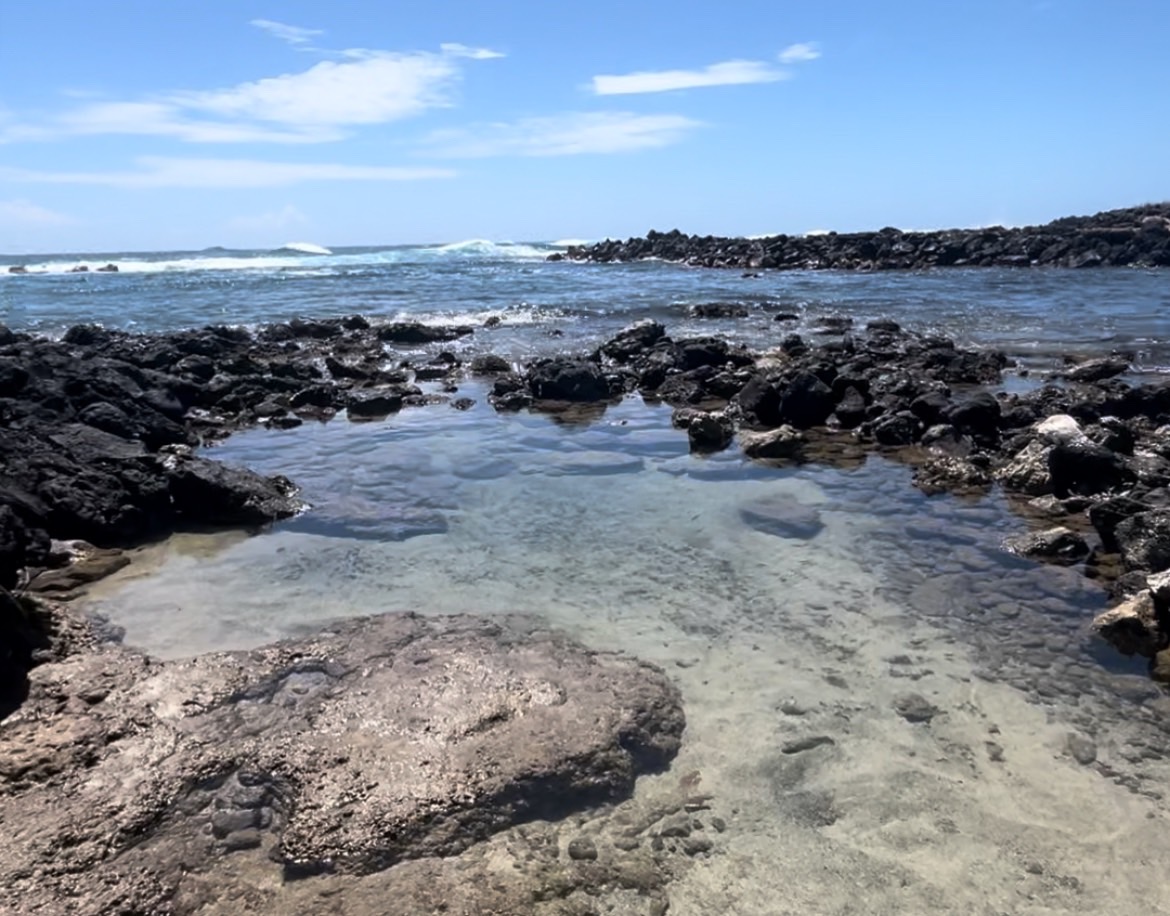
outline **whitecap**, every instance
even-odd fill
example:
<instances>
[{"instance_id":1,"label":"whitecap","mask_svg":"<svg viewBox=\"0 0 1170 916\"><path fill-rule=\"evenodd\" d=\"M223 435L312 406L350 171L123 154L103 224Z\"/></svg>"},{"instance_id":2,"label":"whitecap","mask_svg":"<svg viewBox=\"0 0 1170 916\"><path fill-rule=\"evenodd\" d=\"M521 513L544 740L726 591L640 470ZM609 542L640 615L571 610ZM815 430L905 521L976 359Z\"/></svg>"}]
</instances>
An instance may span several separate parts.
<instances>
[{"instance_id":1,"label":"whitecap","mask_svg":"<svg viewBox=\"0 0 1170 916\"><path fill-rule=\"evenodd\" d=\"M279 252L282 251L295 252L303 254L322 255L330 255L334 253L328 248L313 243L305 242L289 242L275 250Z\"/></svg>"}]
</instances>

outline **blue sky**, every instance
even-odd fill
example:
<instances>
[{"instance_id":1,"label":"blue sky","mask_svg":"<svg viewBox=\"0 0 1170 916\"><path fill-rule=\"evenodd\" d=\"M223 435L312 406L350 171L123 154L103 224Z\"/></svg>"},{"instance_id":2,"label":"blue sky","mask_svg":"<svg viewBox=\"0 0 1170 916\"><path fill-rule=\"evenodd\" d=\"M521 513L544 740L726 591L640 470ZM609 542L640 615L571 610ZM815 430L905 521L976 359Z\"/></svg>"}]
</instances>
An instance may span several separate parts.
<instances>
[{"instance_id":1,"label":"blue sky","mask_svg":"<svg viewBox=\"0 0 1170 916\"><path fill-rule=\"evenodd\" d=\"M624 237L654 228L723 234L1018 224L1169 198L1170 98L1165 71L1170 2L1155 0L843 0L713 3L687 0L570 3L433 0L300 2L5 0L0 16L0 252L271 246L298 239L333 245L437 241Z\"/></svg>"}]
</instances>

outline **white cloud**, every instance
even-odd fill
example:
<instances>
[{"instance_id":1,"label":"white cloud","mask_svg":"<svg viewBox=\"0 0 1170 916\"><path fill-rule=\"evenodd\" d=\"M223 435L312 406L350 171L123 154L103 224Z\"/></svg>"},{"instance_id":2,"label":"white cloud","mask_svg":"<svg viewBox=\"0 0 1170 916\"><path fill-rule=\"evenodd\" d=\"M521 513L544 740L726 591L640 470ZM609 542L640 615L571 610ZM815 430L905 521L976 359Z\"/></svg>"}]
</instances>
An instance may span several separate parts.
<instances>
[{"instance_id":1,"label":"white cloud","mask_svg":"<svg viewBox=\"0 0 1170 916\"><path fill-rule=\"evenodd\" d=\"M56 172L0 167L0 181L60 184L96 185L126 189L186 188L207 189L232 189L276 187L314 181L407 181L453 177L454 173L449 169L384 166L364 166L330 163L288 163L243 159L198 159L155 157L141 157L136 160L137 169L132 171Z\"/></svg>"},{"instance_id":2,"label":"white cloud","mask_svg":"<svg viewBox=\"0 0 1170 916\"><path fill-rule=\"evenodd\" d=\"M791 64L812 61L822 56L817 43L805 42L792 44L781 51L778 55L778 59L785 64Z\"/></svg>"},{"instance_id":3,"label":"white cloud","mask_svg":"<svg viewBox=\"0 0 1170 916\"><path fill-rule=\"evenodd\" d=\"M271 35L294 46L301 46L309 44L314 37L324 34L322 30L303 28L265 19L254 19L249 23L267 32Z\"/></svg>"},{"instance_id":4,"label":"white cloud","mask_svg":"<svg viewBox=\"0 0 1170 916\"><path fill-rule=\"evenodd\" d=\"M78 220L68 215L38 205L24 199L0 200L0 227L13 228L55 227L78 224Z\"/></svg>"},{"instance_id":5,"label":"white cloud","mask_svg":"<svg viewBox=\"0 0 1170 916\"><path fill-rule=\"evenodd\" d=\"M523 119L512 123L487 123L463 129L433 132L426 140L427 153L448 158L474 158L509 155L536 157L627 152L670 145L682 139L687 133L702 126L702 122L678 115L642 115L626 112L573 112L554 116Z\"/></svg>"},{"instance_id":6,"label":"white cloud","mask_svg":"<svg viewBox=\"0 0 1170 916\"><path fill-rule=\"evenodd\" d=\"M286 204L282 209L249 216L240 216L228 221L227 229L249 232L270 232L309 225L310 220L304 213L292 204Z\"/></svg>"},{"instance_id":7,"label":"white cloud","mask_svg":"<svg viewBox=\"0 0 1170 916\"><path fill-rule=\"evenodd\" d=\"M477 60L497 59L505 57L505 54L490 49L469 47L460 43L442 43L439 49L444 53L456 57L462 57Z\"/></svg>"},{"instance_id":8,"label":"white cloud","mask_svg":"<svg viewBox=\"0 0 1170 916\"><path fill-rule=\"evenodd\" d=\"M650 93L704 87L765 83L786 79L789 75L784 71L773 67L765 62L745 60L733 60L710 65L698 70L643 71L622 75L599 75L592 78L592 89L596 95L609 95Z\"/></svg>"},{"instance_id":9,"label":"white cloud","mask_svg":"<svg viewBox=\"0 0 1170 916\"><path fill-rule=\"evenodd\" d=\"M221 89L164 93L146 99L96 102L79 106L41 124L17 123L12 118L0 119L0 143L102 134L163 136L194 143L301 143L334 141L347 138L355 127L394 122L453 104L454 91L462 76L461 59L485 60L501 56L498 52L459 45L445 45L440 52L400 52L354 49L339 52L340 60L322 60L305 70L247 82Z\"/></svg>"}]
</instances>

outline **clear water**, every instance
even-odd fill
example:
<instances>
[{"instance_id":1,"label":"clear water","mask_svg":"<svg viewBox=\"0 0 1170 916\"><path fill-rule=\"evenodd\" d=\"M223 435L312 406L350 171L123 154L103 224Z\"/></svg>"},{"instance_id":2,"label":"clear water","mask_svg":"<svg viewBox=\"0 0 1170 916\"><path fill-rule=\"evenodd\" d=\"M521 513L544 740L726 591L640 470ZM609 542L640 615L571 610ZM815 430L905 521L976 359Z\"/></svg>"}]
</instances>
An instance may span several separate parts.
<instances>
[{"instance_id":1,"label":"clear water","mask_svg":"<svg viewBox=\"0 0 1170 916\"><path fill-rule=\"evenodd\" d=\"M574 422L535 414L497 415L471 382L460 391L478 402L466 413L441 406L408 410L384 422L311 424L290 432L249 431L215 448L215 457L290 476L302 485L312 510L261 533L185 534L138 552L131 567L95 590L90 603L125 629L127 642L165 656L257 645L344 615L382 611L536 613L596 648L625 650L662 665L682 687L689 725L676 770L700 770L714 809L729 825L715 851L672 885L671 912L963 913L1168 912L1161 865L1170 849L1164 785L1170 773L1170 701L1136 664L1094 641L1086 627L1105 596L1078 572L1023 563L999 550L1000 539L1026 526L1000 493L975 502L917 493L907 468L876 457L839 467L768 468L748 463L735 449L710 458L692 457L665 409L633 398ZM491 313L505 316L501 329L478 332L462 346L517 356L584 347L635 318L657 316L674 333L720 331L759 343L792 330L772 315L795 310L806 327L827 313L886 318L1009 349L1043 367L1062 355L1133 347L1145 373L1169 366L1166 272L955 271L915 274L769 274L757 279L661 264L593 266L542 262L534 253L471 248L370 250L294 266L173 268L131 274L10 276L0 282L9 324L53 331L83 319L142 329L356 312L480 323ZM764 505L819 518L822 526L790 536L749 525L743 512ZM747 319L711 323L686 318L688 304L740 300L751 308ZM910 725L893 710L898 695L919 692L941 711L929 725ZM829 734L835 742L794 770L784 742L806 734ZM1066 752L1069 731L1096 741L1098 762L1084 767Z\"/></svg>"}]
</instances>

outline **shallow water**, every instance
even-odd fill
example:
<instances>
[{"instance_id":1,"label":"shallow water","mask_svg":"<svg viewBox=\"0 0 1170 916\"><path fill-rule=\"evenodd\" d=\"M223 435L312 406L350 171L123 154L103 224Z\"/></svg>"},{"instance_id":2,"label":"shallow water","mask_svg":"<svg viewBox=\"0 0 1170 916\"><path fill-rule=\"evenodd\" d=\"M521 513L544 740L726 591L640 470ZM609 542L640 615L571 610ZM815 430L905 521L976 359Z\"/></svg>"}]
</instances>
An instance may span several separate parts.
<instances>
[{"instance_id":1,"label":"shallow water","mask_svg":"<svg viewBox=\"0 0 1170 916\"><path fill-rule=\"evenodd\" d=\"M571 417L495 413L471 382L460 392L478 401L467 413L440 406L407 410L383 422L311 424L288 432L256 430L234 436L211 454L298 481L312 509L260 533L185 534L136 552L134 564L92 590L90 604L124 628L127 642L166 657L258 645L348 615L386 611L536 613L594 648L624 650L662 665L681 688L689 724L672 772L638 781L642 799L696 771L727 831L671 885L671 913L1167 913L1163 865L1170 852L1164 785L1170 773L1170 701L1136 664L1091 638L1086 628L1105 595L1078 571L1033 565L1004 554L999 540L1027 525L997 492L977 501L922 496L910 483L910 469L877 457L845 466L767 467L746 462L735 449L706 459L688 455L686 435L670 427L670 409L637 400ZM504 321L447 347L523 359L543 353L589 349L633 319L657 318L675 335L718 333L763 348L795 330L809 335L826 315L895 319L906 327L1006 349L1027 368L1054 370L1065 356L1132 351L1138 376L1155 377L1170 368L1170 285L1165 271L951 270L916 273L768 273L756 278L666 264L590 265L544 262L549 247L476 244L355 249L312 257L286 251L94 256L123 265L121 274L67 274L76 256L47 256L30 265L47 273L0 276L0 323L53 334L82 321L140 330L350 314L476 325L495 315ZM713 321L690 318L691 304L740 302L747 317ZM895 707L906 692L937 708L930 722L909 723ZM1093 744L1095 760L1080 763L1069 751L1070 732Z\"/></svg>"},{"instance_id":2,"label":"shallow water","mask_svg":"<svg viewBox=\"0 0 1170 916\"><path fill-rule=\"evenodd\" d=\"M286 432L251 431L214 449L216 457L295 477L314 508L259 535L183 535L141 552L132 567L97 588L93 606L126 630L126 641L164 657L257 645L345 615L389 611L537 614L595 648L624 650L662 665L681 686L689 725L673 773L640 781L638 794L652 794L679 773L698 770L715 813L730 824L713 852L672 886L671 913L1166 912L1158 859L1170 852L1163 788L1170 771L1170 702L1142 671L1089 638L1086 624L1105 603L1102 592L1078 572L1026 564L999 550L1000 538L1025 526L998 494L979 501L923 496L911 487L909 469L876 457L855 468L772 468L748 463L734 450L708 459L688 455L685 434L670 428L668 409L630 398L587 423L530 414L497 415L472 386L478 405L466 413L439 406L406 411L380 424L333 422ZM893 710L898 696L918 692L940 711L929 724L909 724ZM1069 731L1093 737L1100 756L1092 768L1071 760L1065 744ZM810 733L833 740L795 757L784 748ZM743 513L763 512L770 524L753 527Z\"/></svg>"}]
</instances>

